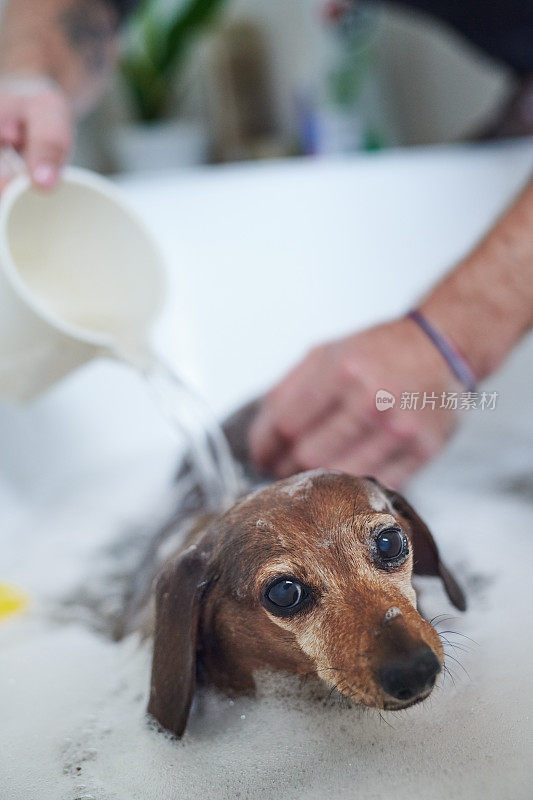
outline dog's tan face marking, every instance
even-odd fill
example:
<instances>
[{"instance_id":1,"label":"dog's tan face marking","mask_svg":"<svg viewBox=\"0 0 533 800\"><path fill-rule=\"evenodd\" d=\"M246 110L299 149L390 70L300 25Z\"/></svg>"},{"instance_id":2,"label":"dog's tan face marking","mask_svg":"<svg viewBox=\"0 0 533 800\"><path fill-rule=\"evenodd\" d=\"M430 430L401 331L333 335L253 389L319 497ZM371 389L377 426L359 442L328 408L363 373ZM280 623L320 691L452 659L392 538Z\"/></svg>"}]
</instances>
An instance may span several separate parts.
<instances>
[{"instance_id":1,"label":"dog's tan face marking","mask_svg":"<svg viewBox=\"0 0 533 800\"><path fill-rule=\"evenodd\" d=\"M248 496L225 515L217 536L213 587L206 597L203 618L205 666L210 681L225 688L251 688L253 672L266 666L298 673L312 672L356 701L376 708L397 707L412 703L391 700L378 677L389 662L404 654L428 646L442 664L443 652L437 632L418 614L412 582L413 552L409 524L396 513L386 495L370 481L323 471L316 471L269 486ZM280 615L265 596L273 582L285 579L299 584L308 595L305 606L297 613ZM389 568L376 556L376 536L392 527L408 539L408 555Z\"/></svg>"}]
</instances>

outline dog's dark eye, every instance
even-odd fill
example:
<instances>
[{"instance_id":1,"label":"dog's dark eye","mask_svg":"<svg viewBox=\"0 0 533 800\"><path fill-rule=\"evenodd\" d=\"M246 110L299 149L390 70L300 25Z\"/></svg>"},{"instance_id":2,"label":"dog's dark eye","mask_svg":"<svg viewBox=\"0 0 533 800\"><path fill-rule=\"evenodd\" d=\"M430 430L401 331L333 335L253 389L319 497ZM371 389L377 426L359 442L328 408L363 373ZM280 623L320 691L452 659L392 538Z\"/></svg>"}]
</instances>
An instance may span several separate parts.
<instances>
[{"instance_id":1,"label":"dog's dark eye","mask_svg":"<svg viewBox=\"0 0 533 800\"><path fill-rule=\"evenodd\" d=\"M291 580L281 580L270 587L267 593L268 599L277 606L284 608L289 608L293 607L299 603L303 594L301 585Z\"/></svg>"},{"instance_id":2,"label":"dog's dark eye","mask_svg":"<svg viewBox=\"0 0 533 800\"><path fill-rule=\"evenodd\" d=\"M284 616L293 614L300 610L309 598L309 593L301 584L290 578L282 578L277 580L268 587L264 595L264 604L267 609L273 613Z\"/></svg>"},{"instance_id":3,"label":"dog's dark eye","mask_svg":"<svg viewBox=\"0 0 533 800\"><path fill-rule=\"evenodd\" d=\"M387 528L379 533L376 538L376 543L377 553L380 561L387 563L396 562L407 554L407 543L405 538L401 531L395 528Z\"/></svg>"}]
</instances>

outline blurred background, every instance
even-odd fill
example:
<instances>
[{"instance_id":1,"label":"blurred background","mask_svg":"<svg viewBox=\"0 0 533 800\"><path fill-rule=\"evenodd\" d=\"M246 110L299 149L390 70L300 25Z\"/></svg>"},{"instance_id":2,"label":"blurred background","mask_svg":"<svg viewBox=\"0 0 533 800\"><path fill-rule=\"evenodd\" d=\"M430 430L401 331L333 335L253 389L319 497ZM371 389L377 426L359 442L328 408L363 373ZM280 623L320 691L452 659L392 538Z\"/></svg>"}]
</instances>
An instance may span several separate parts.
<instances>
[{"instance_id":1,"label":"blurred background","mask_svg":"<svg viewBox=\"0 0 533 800\"><path fill-rule=\"evenodd\" d=\"M513 76L449 29L423 14L387 3L348 3L342 0L149 0L124 28L122 64L104 101L80 128L74 162L108 173L174 168L196 164L301 155L323 155L461 140L480 130L512 88Z\"/></svg>"}]
</instances>

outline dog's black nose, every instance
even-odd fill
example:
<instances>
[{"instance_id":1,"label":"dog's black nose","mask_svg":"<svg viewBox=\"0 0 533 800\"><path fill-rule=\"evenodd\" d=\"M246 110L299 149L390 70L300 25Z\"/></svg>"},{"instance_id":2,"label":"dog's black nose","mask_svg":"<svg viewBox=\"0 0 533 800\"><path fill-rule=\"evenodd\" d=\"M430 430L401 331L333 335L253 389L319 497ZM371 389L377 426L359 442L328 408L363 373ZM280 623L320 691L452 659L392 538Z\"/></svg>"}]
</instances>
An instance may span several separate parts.
<instances>
[{"instance_id":1,"label":"dog's black nose","mask_svg":"<svg viewBox=\"0 0 533 800\"><path fill-rule=\"evenodd\" d=\"M407 701L422 694L434 685L436 677L440 670L440 663L435 654L429 647L425 646L408 655L402 656L382 667L378 673L378 680L381 686L387 694L401 701Z\"/></svg>"}]
</instances>

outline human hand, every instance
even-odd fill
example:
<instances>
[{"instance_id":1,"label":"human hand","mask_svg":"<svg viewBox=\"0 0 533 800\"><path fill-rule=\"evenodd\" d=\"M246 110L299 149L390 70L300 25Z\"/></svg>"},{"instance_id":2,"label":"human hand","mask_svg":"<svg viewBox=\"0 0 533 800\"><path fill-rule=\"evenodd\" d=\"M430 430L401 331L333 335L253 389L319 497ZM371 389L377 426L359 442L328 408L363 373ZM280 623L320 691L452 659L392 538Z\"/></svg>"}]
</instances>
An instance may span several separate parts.
<instances>
[{"instance_id":1,"label":"human hand","mask_svg":"<svg viewBox=\"0 0 533 800\"><path fill-rule=\"evenodd\" d=\"M250 432L251 453L258 466L273 472L277 477L285 477L298 471L320 467L333 468L356 475L372 474L387 485L398 488L422 465L438 453L456 426L457 414L440 406L442 393L455 392L461 388L442 357L424 334L412 320L405 318L375 327L340 340L318 346L268 394ZM396 396L395 406L384 411L376 409L376 391L384 389ZM400 399L403 392L420 392L418 410L401 409ZM421 409L424 392L438 398L433 409L430 404Z\"/></svg>"},{"instance_id":2,"label":"human hand","mask_svg":"<svg viewBox=\"0 0 533 800\"><path fill-rule=\"evenodd\" d=\"M21 155L25 162L29 174L35 186L41 189L52 189L59 179L61 171L68 157L72 141L72 121L68 101L61 89L52 81L44 77L26 77L11 75L0 76L0 150L13 148ZM0 193L13 175L8 168L0 171Z\"/></svg>"}]
</instances>

